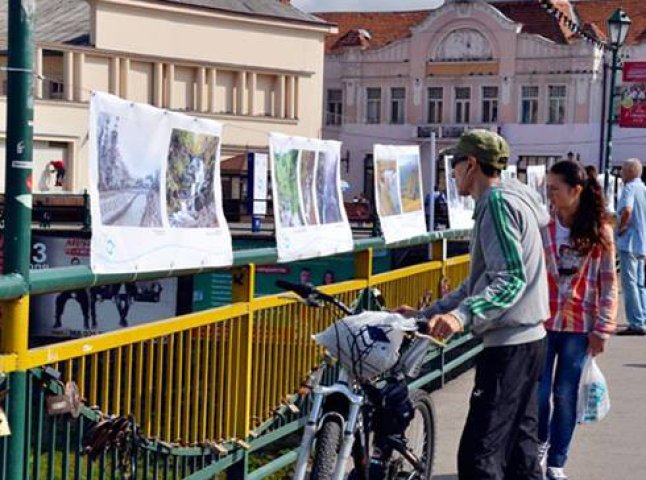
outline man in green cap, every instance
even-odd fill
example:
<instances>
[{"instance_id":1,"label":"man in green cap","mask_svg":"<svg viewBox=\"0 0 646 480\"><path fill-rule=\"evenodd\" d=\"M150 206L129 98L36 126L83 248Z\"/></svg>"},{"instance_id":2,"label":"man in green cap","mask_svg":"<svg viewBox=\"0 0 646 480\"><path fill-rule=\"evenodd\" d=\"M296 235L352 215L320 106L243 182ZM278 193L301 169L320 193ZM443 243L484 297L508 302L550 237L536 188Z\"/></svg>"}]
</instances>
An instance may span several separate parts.
<instances>
[{"instance_id":1,"label":"man in green cap","mask_svg":"<svg viewBox=\"0 0 646 480\"><path fill-rule=\"evenodd\" d=\"M484 349L476 362L475 385L471 396L469 413L460 444L458 456L458 471L460 480L506 479L542 480L543 476L538 457L537 418L538 414L537 388L544 361L546 344L543 323L549 316L548 290L540 228L548 223L548 216L536 193L516 180L501 182L501 172L506 168L510 152L507 142L498 134L485 130L471 130L464 133L451 151L451 165L459 194L472 196L476 202L470 251L471 259L469 277L459 288L420 313L406 306L399 307L400 313L422 315L428 318L430 334L441 339L447 339L453 334L467 329L482 338Z\"/></svg>"}]
</instances>

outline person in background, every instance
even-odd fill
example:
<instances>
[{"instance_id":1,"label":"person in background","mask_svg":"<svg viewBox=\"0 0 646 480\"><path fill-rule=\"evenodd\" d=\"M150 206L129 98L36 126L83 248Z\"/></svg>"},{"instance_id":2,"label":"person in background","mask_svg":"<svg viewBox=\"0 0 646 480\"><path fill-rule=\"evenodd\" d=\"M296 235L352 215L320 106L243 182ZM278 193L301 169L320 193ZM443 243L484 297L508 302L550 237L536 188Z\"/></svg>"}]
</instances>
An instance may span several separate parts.
<instances>
[{"instance_id":1,"label":"person in background","mask_svg":"<svg viewBox=\"0 0 646 480\"><path fill-rule=\"evenodd\" d=\"M331 270L326 270L323 276L323 280L322 283L323 285L327 285L335 283L335 275L333 271Z\"/></svg>"},{"instance_id":2,"label":"person in background","mask_svg":"<svg viewBox=\"0 0 646 480\"><path fill-rule=\"evenodd\" d=\"M302 268L299 274L299 280L300 284L306 285L307 284L311 284L312 280L312 274L311 269L310 269L306 267Z\"/></svg>"},{"instance_id":3,"label":"person in background","mask_svg":"<svg viewBox=\"0 0 646 480\"><path fill-rule=\"evenodd\" d=\"M553 208L553 219L542 231L550 297L550 317L545 326L548 332L547 355L539 392L539 454L549 480L567 480L564 469L576 422L577 397L580 378L587 353L594 356L603 352L607 341L616 328L617 300L618 291L613 236L601 187L595 176L589 176L579 162L564 160L553 165L547 177L549 198Z\"/></svg>"},{"instance_id":4,"label":"person in background","mask_svg":"<svg viewBox=\"0 0 646 480\"><path fill-rule=\"evenodd\" d=\"M624 161L621 171L621 175L624 185L617 207L618 220L617 225L617 248L619 252L621 279L627 320L630 325L624 330L620 331L617 335L646 335L646 287L645 283L646 233L646 187L641 179L643 167L639 159L632 158Z\"/></svg>"},{"instance_id":5,"label":"person in background","mask_svg":"<svg viewBox=\"0 0 646 480\"><path fill-rule=\"evenodd\" d=\"M537 431L538 409L537 392L544 361L546 344L543 323L549 316L548 291L540 228L548 223L549 218L536 193L516 180L501 182L501 172L506 169L510 152L508 144L499 134L486 130L469 130L462 135L452 153L452 168L459 195L470 195L476 200L474 232L471 241L471 259L469 277L460 287L421 312L429 321L428 327L431 335L441 340L467 328L483 340L484 349L476 361L475 385L470 400L470 408L460 443L458 455L458 475L460 480L516 479L529 480L543 480L543 473L539 464ZM404 305L395 310L407 316L420 315L416 310Z\"/></svg>"},{"instance_id":6,"label":"person in background","mask_svg":"<svg viewBox=\"0 0 646 480\"><path fill-rule=\"evenodd\" d=\"M588 179L593 180L598 182L598 172L596 168L592 165L589 165L585 167L585 171Z\"/></svg>"}]
</instances>

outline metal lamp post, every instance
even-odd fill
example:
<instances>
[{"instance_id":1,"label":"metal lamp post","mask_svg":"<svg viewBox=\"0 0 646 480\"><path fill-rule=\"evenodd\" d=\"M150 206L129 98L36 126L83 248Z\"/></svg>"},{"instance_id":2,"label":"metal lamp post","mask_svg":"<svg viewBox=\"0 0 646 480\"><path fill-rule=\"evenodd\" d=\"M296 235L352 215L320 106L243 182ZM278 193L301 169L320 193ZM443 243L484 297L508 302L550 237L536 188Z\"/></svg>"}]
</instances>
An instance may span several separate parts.
<instances>
[{"instance_id":1,"label":"metal lamp post","mask_svg":"<svg viewBox=\"0 0 646 480\"><path fill-rule=\"evenodd\" d=\"M604 167L604 194L608 195L608 191L612 154L612 133L614 117L614 105L616 81L616 73L622 69L618 65L618 51L624 43L627 36L631 21L626 12L619 8L612 14L608 20L608 32L609 36L608 45L611 51L611 68L610 87L607 123L606 148Z\"/></svg>"}]
</instances>

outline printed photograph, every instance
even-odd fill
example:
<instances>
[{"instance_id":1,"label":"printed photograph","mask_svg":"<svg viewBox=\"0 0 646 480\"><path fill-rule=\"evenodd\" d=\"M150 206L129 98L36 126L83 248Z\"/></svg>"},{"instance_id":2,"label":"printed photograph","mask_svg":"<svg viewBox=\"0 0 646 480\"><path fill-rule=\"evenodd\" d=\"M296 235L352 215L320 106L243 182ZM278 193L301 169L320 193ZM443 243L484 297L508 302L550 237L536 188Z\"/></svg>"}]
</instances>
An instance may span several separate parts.
<instances>
[{"instance_id":1,"label":"printed photograph","mask_svg":"<svg viewBox=\"0 0 646 480\"><path fill-rule=\"evenodd\" d=\"M342 221L341 208L341 203L339 197L338 173L339 163L339 159L337 155L330 155L326 152L320 150L316 171L316 197L319 219L319 224L328 224L337 223Z\"/></svg>"},{"instance_id":2,"label":"printed photograph","mask_svg":"<svg viewBox=\"0 0 646 480\"><path fill-rule=\"evenodd\" d=\"M123 147L120 132L120 126L126 128L117 116L102 113L98 115L97 136L98 170L98 182L99 200L102 224L111 226L162 227L160 196L160 166L158 161L130 153L126 158L126 151Z\"/></svg>"},{"instance_id":3,"label":"printed photograph","mask_svg":"<svg viewBox=\"0 0 646 480\"><path fill-rule=\"evenodd\" d=\"M303 226L305 223L302 217L300 206L300 201L298 189L298 165L299 151L294 149L283 152L274 152L275 180L277 190L274 197L274 207L277 211L278 219L283 227L292 227Z\"/></svg>"},{"instance_id":4,"label":"printed photograph","mask_svg":"<svg viewBox=\"0 0 646 480\"><path fill-rule=\"evenodd\" d=\"M314 183L316 170L316 151L301 150L301 155L299 167L299 176L301 196L301 203L306 224L311 225L317 225L315 193L315 187Z\"/></svg>"},{"instance_id":5,"label":"printed photograph","mask_svg":"<svg viewBox=\"0 0 646 480\"><path fill-rule=\"evenodd\" d=\"M173 129L169 147L166 180L166 190L168 219L172 228L217 228L218 224L214 182L215 170L219 140L218 136L197 133L180 129Z\"/></svg>"},{"instance_id":6,"label":"printed photograph","mask_svg":"<svg viewBox=\"0 0 646 480\"><path fill-rule=\"evenodd\" d=\"M402 208L404 213L414 212L422 210L422 196L420 180L420 171L419 156L412 154L400 155L398 159L399 165L399 171Z\"/></svg>"},{"instance_id":7,"label":"printed photograph","mask_svg":"<svg viewBox=\"0 0 646 480\"><path fill-rule=\"evenodd\" d=\"M376 186L377 190L379 215L386 216L399 215L402 211L398 186L397 183L397 161L394 159L378 159L375 163Z\"/></svg>"}]
</instances>

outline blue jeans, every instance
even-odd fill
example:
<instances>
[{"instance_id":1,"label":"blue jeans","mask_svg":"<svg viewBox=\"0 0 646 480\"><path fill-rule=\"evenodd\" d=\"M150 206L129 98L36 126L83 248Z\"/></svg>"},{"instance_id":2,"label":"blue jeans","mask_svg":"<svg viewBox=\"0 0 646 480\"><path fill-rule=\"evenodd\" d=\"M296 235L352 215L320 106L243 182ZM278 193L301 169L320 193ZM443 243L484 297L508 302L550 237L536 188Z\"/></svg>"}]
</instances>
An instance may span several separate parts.
<instances>
[{"instance_id":1,"label":"blue jeans","mask_svg":"<svg viewBox=\"0 0 646 480\"><path fill-rule=\"evenodd\" d=\"M645 274L644 270L645 266L644 260L637 257L632 253L624 251L619 252L621 272L621 278L626 314L627 319L631 327L640 328L646 328L646 297Z\"/></svg>"},{"instance_id":2,"label":"blue jeans","mask_svg":"<svg viewBox=\"0 0 646 480\"><path fill-rule=\"evenodd\" d=\"M562 467L566 464L568 450L572 439L576 423L576 414L578 389L588 345L587 334L558 332L548 331L547 337L548 341L545 366L539 389L539 422L538 435L541 442L549 442L550 446L547 458L547 466ZM550 401L553 400L553 409Z\"/></svg>"}]
</instances>

